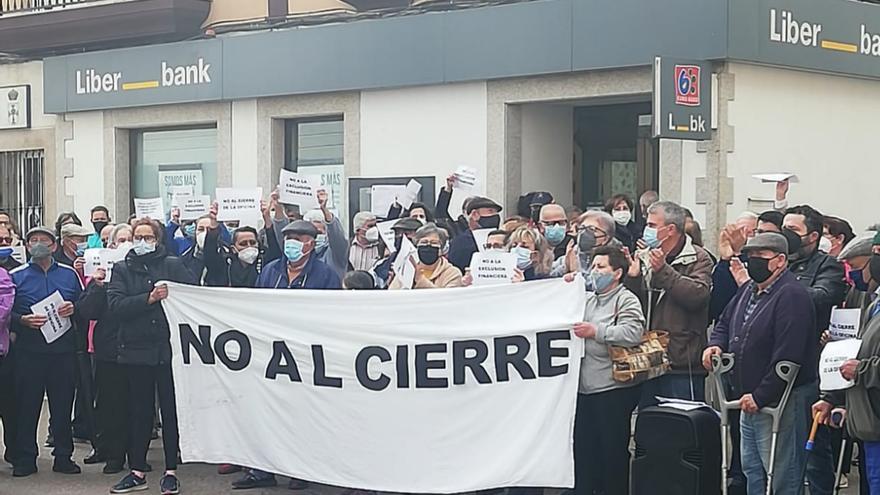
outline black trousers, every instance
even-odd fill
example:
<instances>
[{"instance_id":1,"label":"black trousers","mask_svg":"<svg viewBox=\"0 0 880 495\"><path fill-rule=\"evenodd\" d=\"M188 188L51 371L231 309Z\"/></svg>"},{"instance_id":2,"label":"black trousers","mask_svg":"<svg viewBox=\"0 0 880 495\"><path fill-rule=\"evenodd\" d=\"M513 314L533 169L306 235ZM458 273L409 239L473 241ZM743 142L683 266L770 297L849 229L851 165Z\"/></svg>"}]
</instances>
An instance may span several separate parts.
<instances>
[{"instance_id":1,"label":"black trousers","mask_svg":"<svg viewBox=\"0 0 880 495\"><path fill-rule=\"evenodd\" d=\"M16 415L16 409L14 379L14 356L11 350L6 356L0 357L0 420L2 420L3 430L4 458L13 461L15 457Z\"/></svg>"},{"instance_id":2,"label":"black trousers","mask_svg":"<svg viewBox=\"0 0 880 495\"><path fill-rule=\"evenodd\" d=\"M166 470L173 470L177 468L177 460L179 448L179 439L174 388L170 363L157 366L124 365L128 379L130 412L128 457L131 468L137 471L145 471L147 452L151 437L156 394L154 390L158 391L159 407L162 419L162 432Z\"/></svg>"},{"instance_id":3,"label":"black trousers","mask_svg":"<svg viewBox=\"0 0 880 495\"><path fill-rule=\"evenodd\" d=\"M33 466L39 453L36 439L38 424L42 407L44 394L48 396L50 417L50 426L54 434L55 447L52 454L58 460L69 460L73 452L71 429L71 423L76 375L76 357L73 352L56 354L39 353L18 349L14 361L15 400L17 408L16 457L14 464L18 466Z\"/></svg>"},{"instance_id":4,"label":"black trousers","mask_svg":"<svg viewBox=\"0 0 880 495\"><path fill-rule=\"evenodd\" d=\"M602 493L606 495L627 495L629 491L629 470L630 456L629 447L631 432L631 416L640 399L641 386L633 386L588 395L578 394L574 433L575 437L575 495L593 495L593 493Z\"/></svg>"},{"instance_id":5,"label":"black trousers","mask_svg":"<svg viewBox=\"0 0 880 495\"><path fill-rule=\"evenodd\" d=\"M114 362L95 360L95 372L96 394L95 398L96 432L96 451L109 462L114 461L124 463L128 444L129 414L129 385L125 367Z\"/></svg>"}]
</instances>

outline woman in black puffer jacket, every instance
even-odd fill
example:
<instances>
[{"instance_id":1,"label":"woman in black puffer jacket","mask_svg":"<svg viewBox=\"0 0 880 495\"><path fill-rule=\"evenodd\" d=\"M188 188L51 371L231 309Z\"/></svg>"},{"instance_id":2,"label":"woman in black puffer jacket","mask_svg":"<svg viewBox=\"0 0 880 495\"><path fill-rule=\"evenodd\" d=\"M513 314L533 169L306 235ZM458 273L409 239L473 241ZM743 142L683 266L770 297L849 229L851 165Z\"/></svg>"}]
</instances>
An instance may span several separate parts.
<instances>
[{"instance_id":1,"label":"woman in black puffer jacket","mask_svg":"<svg viewBox=\"0 0 880 495\"><path fill-rule=\"evenodd\" d=\"M161 493L174 494L179 493L179 482L176 476L179 440L171 365L170 331L161 302L167 295L167 286L154 286L159 280L193 284L196 280L179 258L168 255L162 241L163 230L154 220L142 219L134 224L133 240L134 246L123 263L115 264L107 296L109 310L120 323L118 337L118 362L124 367L128 380L130 394L129 435L128 455L131 472L111 489L111 493L126 493L146 486L146 456L150 441L155 403L153 390L158 390L159 404L163 425L162 429L166 470L160 482Z\"/></svg>"}]
</instances>

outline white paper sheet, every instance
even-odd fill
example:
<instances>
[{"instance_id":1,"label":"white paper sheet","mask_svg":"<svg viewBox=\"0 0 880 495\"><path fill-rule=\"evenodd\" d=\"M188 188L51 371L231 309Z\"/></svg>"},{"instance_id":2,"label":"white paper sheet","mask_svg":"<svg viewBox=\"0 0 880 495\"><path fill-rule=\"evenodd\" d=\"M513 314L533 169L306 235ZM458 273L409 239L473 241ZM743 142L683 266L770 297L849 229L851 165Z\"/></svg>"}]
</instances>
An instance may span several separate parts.
<instances>
[{"instance_id":1,"label":"white paper sheet","mask_svg":"<svg viewBox=\"0 0 880 495\"><path fill-rule=\"evenodd\" d=\"M162 198L135 198L134 201L136 217L139 219L144 218L150 218L161 222L164 221L165 215Z\"/></svg>"},{"instance_id":2,"label":"white paper sheet","mask_svg":"<svg viewBox=\"0 0 880 495\"><path fill-rule=\"evenodd\" d=\"M377 228L379 229L380 236L383 240L389 252L393 252L397 250L394 245L395 236L394 232L392 228L400 219L395 219L382 222L377 224Z\"/></svg>"},{"instance_id":3,"label":"white paper sheet","mask_svg":"<svg viewBox=\"0 0 880 495\"><path fill-rule=\"evenodd\" d=\"M40 328L48 345L61 338L72 326L69 317L62 317L57 313L64 302L60 292L56 291L43 300L31 306L32 313L46 316L49 320Z\"/></svg>"},{"instance_id":4,"label":"white paper sheet","mask_svg":"<svg viewBox=\"0 0 880 495\"><path fill-rule=\"evenodd\" d=\"M407 186L399 185L373 185L371 188L371 212L379 218L383 218L387 217L389 210L395 201L400 202L400 199L405 193Z\"/></svg>"},{"instance_id":5,"label":"white paper sheet","mask_svg":"<svg viewBox=\"0 0 880 495\"><path fill-rule=\"evenodd\" d=\"M475 168L464 166L459 166L454 174L455 180L454 188L465 190L470 190L474 188L479 178L477 170Z\"/></svg>"},{"instance_id":6,"label":"white paper sheet","mask_svg":"<svg viewBox=\"0 0 880 495\"><path fill-rule=\"evenodd\" d=\"M177 198L178 203L180 210L180 219L186 221L191 220L195 220L208 213L211 205L211 200L209 195L200 195L198 196L190 196Z\"/></svg>"},{"instance_id":7,"label":"white paper sheet","mask_svg":"<svg viewBox=\"0 0 880 495\"><path fill-rule=\"evenodd\" d=\"M479 229L472 231L479 253L485 251L485 247L489 234L496 229L489 228L487 229Z\"/></svg>"},{"instance_id":8,"label":"white paper sheet","mask_svg":"<svg viewBox=\"0 0 880 495\"><path fill-rule=\"evenodd\" d=\"M415 278L415 265L418 261L417 250L411 242L405 236L402 240L401 249L392 266L394 272L395 278L399 279L404 289L411 289Z\"/></svg>"},{"instance_id":9,"label":"white paper sheet","mask_svg":"<svg viewBox=\"0 0 880 495\"><path fill-rule=\"evenodd\" d=\"M823 391L829 391L846 389L853 386L854 382L844 379L840 373L839 369L844 362L857 356L861 345L861 340L855 339L849 339L845 340L833 341L826 344L822 351L819 364L820 380L820 389Z\"/></svg>"},{"instance_id":10,"label":"white paper sheet","mask_svg":"<svg viewBox=\"0 0 880 495\"><path fill-rule=\"evenodd\" d=\"M832 311L829 327L829 332L831 336L831 340L839 340L854 339L858 337L858 332L860 327L861 311L857 308L844 309L835 307Z\"/></svg>"},{"instance_id":11,"label":"white paper sheet","mask_svg":"<svg viewBox=\"0 0 880 495\"><path fill-rule=\"evenodd\" d=\"M773 183L785 181L787 180L791 183L795 183L799 182L797 175L789 173L768 173L764 174L756 174L752 175L753 178L758 179L765 183Z\"/></svg>"},{"instance_id":12,"label":"white paper sheet","mask_svg":"<svg viewBox=\"0 0 880 495\"><path fill-rule=\"evenodd\" d=\"M302 212L317 208L318 204L313 184L309 177L282 169L280 173L279 187L279 198L282 203L299 205Z\"/></svg>"},{"instance_id":13,"label":"white paper sheet","mask_svg":"<svg viewBox=\"0 0 880 495\"><path fill-rule=\"evenodd\" d=\"M482 252L473 254L470 266L470 271L474 286L503 284L512 283L515 275L516 263L516 255L512 253L502 252Z\"/></svg>"},{"instance_id":14,"label":"white paper sheet","mask_svg":"<svg viewBox=\"0 0 880 495\"><path fill-rule=\"evenodd\" d=\"M422 186L418 181L411 179L408 184L407 184L403 193L398 199L399 204L406 210L410 208L412 204L418 196Z\"/></svg>"},{"instance_id":15,"label":"white paper sheet","mask_svg":"<svg viewBox=\"0 0 880 495\"><path fill-rule=\"evenodd\" d=\"M262 215L260 208L263 193L261 188L217 188L215 195L218 206L218 221L239 221L241 225L248 225L256 228L258 222Z\"/></svg>"}]
</instances>

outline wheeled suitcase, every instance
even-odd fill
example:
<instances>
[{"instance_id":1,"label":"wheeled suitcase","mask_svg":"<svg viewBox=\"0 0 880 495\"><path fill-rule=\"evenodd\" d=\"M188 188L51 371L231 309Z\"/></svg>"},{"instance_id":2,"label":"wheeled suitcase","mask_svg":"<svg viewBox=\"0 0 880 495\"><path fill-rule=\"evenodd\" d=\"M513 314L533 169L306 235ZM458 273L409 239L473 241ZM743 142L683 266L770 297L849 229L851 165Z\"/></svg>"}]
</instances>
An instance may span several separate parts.
<instances>
[{"instance_id":1,"label":"wheeled suitcase","mask_svg":"<svg viewBox=\"0 0 880 495\"><path fill-rule=\"evenodd\" d=\"M714 495L721 493L721 455L720 420L718 414L707 406L686 411L669 407L655 406L643 409L637 416L635 433L635 453L631 468L631 495Z\"/></svg>"}]
</instances>

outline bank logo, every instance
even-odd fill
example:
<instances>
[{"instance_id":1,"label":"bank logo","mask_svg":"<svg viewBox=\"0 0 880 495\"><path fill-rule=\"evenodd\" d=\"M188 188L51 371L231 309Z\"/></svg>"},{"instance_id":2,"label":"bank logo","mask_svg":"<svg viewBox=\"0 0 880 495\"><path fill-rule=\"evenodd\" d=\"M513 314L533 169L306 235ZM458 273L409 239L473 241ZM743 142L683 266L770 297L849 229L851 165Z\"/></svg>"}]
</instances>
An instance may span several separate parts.
<instances>
[{"instance_id":1,"label":"bank logo","mask_svg":"<svg viewBox=\"0 0 880 495\"><path fill-rule=\"evenodd\" d=\"M140 81L126 81L122 71L103 73L91 68L76 71L76 95L92 94L160 88L181 87L212 84L210 64L200 57L195 63L177 66L169 64L163 60L159 69L160 78Z\"/></svg>"},{"instance_id":2,"label":"bank logo","mask_svg":"<svg viewBox=\"0 0 880 495\"><path fill-rule=\"evenodd\" d=\"M701 67L694 65L675 65L675 104L689 106L699 106L701 98L700 95L700 75Z\"/></svg>"}]
</instances>

